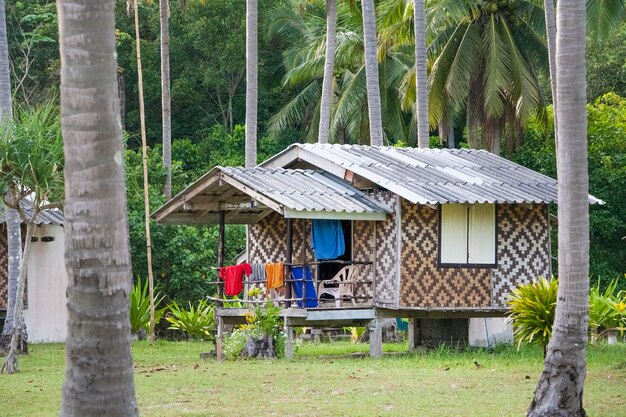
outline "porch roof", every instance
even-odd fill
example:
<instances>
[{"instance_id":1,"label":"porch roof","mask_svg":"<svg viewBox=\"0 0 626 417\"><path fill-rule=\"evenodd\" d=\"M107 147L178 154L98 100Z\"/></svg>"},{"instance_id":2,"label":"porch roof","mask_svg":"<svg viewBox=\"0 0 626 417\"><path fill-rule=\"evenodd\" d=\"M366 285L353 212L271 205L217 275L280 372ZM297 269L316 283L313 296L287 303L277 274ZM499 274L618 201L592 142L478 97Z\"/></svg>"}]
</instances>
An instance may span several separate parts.
<instances>
[{"instance_id":1,"label":"porch roof","mask_svg":"<svg viewBox=\"0 0 626 417\"><path fill-rule=\"evenodd\" d=\"M266 167L314 166L332 173L341 178L353 180L357 176L388 190L416 204L475 203L557 203L557 184L556 180L484 150L466 149L430 149L328 144L295 144L260 165ZM602 200L589 195L589 204L605 204Z\"/></svg>"},{"instance_id":2,"label":"porch roof","mask_svg":"<svg viewBox=\"0 0 626 417\"><path fill-rule=\"evenodd\" d=\"M314 218L360 220L383 220L391 210L372 199L349 183L330 174L319 170L268 168L215 167L152 214L158 223L171 224L218 224L220 210L225 212L224 223L237 224L254 224L273 211L278 212L286 218Z\"/></svg>"}]
</instances>

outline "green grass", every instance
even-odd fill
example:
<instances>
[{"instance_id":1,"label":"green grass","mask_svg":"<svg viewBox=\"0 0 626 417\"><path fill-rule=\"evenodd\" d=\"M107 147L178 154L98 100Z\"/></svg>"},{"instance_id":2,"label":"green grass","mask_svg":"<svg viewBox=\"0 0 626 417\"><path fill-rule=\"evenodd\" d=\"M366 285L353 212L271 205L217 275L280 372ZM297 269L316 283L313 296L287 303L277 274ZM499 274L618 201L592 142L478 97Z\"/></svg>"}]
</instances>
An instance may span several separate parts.
<instances>
[{"instance_id":1,"label":"green grass","mask_svg":"<svg viewBox=\"0 0 626 417\"><path fill-rule=\"evenodd\" d=\"M135 364L135 382L141 416L464 416L524 416L543 364L540 349L526 348L519 352L510 347L501 347L494 353L483 351L455 352L447 349L411 354L391 354L377 360L350 354L354 352L367 352L368 344L353 345L348 342L321 344L308 343L300 347L294 360L217 362L200 360L198 353L212 348L200 342L159 342L154 347L140 341L133 346ZM31 345L31 355L21 358L22 373L14 375L0 375L0 416L57 416L60 405L60 394L64 373L64 347L58 344ZM589 416L624 417L626 408L626 344L617 346L590 347L588 352L588 373L585 389L585 406ZM386 352L405 350L405 345L385 345ZM474 364L475 359L482 366L478 369ZM333 357L320 355L341 355Z\"/></svg>"}]
</instances>

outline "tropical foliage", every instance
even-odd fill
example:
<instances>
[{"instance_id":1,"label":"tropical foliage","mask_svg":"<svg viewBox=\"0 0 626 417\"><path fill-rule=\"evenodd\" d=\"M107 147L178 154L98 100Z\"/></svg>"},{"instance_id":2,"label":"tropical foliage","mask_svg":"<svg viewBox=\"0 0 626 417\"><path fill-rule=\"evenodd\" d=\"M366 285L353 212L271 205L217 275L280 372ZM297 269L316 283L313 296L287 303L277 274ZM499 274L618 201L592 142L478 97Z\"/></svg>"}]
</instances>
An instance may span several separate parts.
<instances>
[{"instance_id":1,"label":"tropical foliage","mask_svg":"<svg viewBox=\"0 0 626 417\"><path fill-rule=\"evenodd\" d=\"M186 334L189 339L197 338L206 339L211 339L214 337L215 325L215 318L214 314L215 306L203 300L200 300L194 305L190 302L187 309L182 308L175 302L169 305L169 311L165 318L170 324L168 329L180 331Z\"/></svg>"},{"instance_id":2,"label":"tropical foliage","mask_svg":"<svg viewBox=\"0 0 626 417\"><path fill-rule=\"evenodd\" d=\"M510 310L509 319L512 322L514 335L518 348L524 343L535 343L541 345L545 356L548 343L552 333L552 327L554 320L558 285L557 280L540 277L536 280L519 286L513 290L507 303Z\"/></svg>"},{"instance_id":3,"label":"tropical foliage","mask_svg":"<svg viewBox=\"0 0 626 417\"><path fill-rule=\"evenodd\" d=\"M131 290L130 297L130 317L131 331L135 334L142 329L147 333L149 331L150 317L150 300L149 295L148 280L143 281L138 277ZM155 315L154 322L156 327L169 307L167 306L157 308L163 301L165 297L158 289L154 295Z\"/></svg>"}]
</instances>

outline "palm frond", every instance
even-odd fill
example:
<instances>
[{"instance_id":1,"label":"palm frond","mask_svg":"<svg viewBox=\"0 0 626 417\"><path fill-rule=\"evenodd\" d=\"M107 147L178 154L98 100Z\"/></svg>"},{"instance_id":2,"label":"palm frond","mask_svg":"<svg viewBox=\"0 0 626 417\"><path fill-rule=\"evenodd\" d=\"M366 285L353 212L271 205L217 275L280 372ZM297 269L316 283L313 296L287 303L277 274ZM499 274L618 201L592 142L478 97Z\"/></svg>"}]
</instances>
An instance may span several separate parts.
<instances>
[{"instance_id":1,"label":"palm frond","mask_svg":"<svg viewBox=\"0 0 626 417\"><path fill-rule=\"evenodd\" d=\"M586 0L587 18L587 30L592 37L598 41L605 40L615 27L623 20L625 12L625 5L623 0Z\"/></svg>"}]
</instances>

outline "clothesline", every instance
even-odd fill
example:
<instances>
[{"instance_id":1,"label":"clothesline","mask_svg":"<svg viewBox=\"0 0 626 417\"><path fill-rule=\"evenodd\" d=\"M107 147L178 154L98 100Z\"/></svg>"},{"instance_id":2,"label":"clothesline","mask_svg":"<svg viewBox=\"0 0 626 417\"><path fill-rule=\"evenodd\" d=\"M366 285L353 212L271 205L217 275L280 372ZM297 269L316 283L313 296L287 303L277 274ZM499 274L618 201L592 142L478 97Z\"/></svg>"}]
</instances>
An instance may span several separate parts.
<instances>
[{"instance_id":1,"label":"clothesline","mask_svg":"<svg viewBox=\"0 0 626 417\"><path fill-rule=\"evenodd\" d=\"M257 281L243 280L242 283L245 284L265 284L265 281ZM373 280L352 280L349 282L354 283L373 283ZM302 278L299 278L301 279L285 279L284 282L297 282L301 283L306 279ZM216 284L222 285L225 283L222 281L207 281L206 284L211 284L209 285ZM317 280L313 280L319 282L324 282L329 280Z\"/></svg>"}]
</instances>

